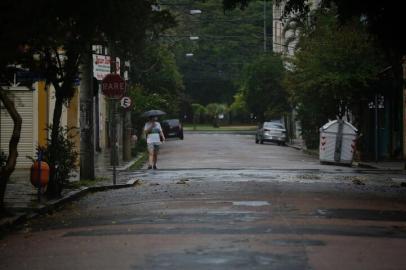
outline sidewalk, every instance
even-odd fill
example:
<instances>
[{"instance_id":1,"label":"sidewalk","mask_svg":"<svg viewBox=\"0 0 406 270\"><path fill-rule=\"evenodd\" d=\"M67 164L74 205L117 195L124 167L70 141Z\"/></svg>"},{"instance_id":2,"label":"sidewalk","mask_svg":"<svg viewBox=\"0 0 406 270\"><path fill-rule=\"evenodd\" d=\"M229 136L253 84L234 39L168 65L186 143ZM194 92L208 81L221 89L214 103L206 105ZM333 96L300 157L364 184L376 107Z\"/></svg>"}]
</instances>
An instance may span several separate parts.
<instances>
[{"instance_id":1,"label":"sidewalk","mask_svg":"<svg viewBox=\"0 0 406 270\"><path fill-rule=\"evenodd\" d=\"M380 161L376 162L370 161L354 161L353 165L362 168L377 169L381 170L396 171L400 171L405 170L405 161ZM308 150L305 145L302 139L295 139L288 143L287 144L288 146L305 152L309 154L318 158L318 150Z\"/></svg>"},{"instance_id":2,"label":"sidewalk","mask_svg":"<svg viewBox=\"0 0 406 270\"><path fill-rule=\"evenodd\" d=\"M61 198L53 200L48 200L42 197L40 202L38 199L38 190L31 185L30 180L30 169L16 169L12 175L6 189L5 200L5 204L6 208L13 216L9 218L0 219L0 229L21 221L31 216L43 213L67 201L69 201L90 191L101 190L111 188L118 188L130 186L134 184L137 179L130 179L128 175L119 173L126 170L138 160L141 156L138 156L129 161L125 162L120 159L119 164L116 169L117 171L116 186L113 185L113 171L110 162L109 153L97 153L95 157L95 174L99 181L93 186L88 188L84 187L73 189L64 188ZM79 181L78 172L70 181Z\"/></svg>"}]
</instances>

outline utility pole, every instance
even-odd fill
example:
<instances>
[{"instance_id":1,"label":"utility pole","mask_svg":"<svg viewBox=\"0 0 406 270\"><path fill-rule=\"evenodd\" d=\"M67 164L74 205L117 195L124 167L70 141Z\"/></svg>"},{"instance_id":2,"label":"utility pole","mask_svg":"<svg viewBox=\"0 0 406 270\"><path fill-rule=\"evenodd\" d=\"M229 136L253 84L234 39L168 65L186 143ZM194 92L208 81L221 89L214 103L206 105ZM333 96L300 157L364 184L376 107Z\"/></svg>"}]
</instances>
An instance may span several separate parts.
<instances>
[{"instance_id":1,"label":"utility pole","mask_svg":"<svg viewBox=\"0 0 406 270\"><path fill-rule=\"evenodd\" d=\"M123 113L123 124L122 126L123 128L122 132L123 138L122 137L123 142L123 148L122 146L123 151L122 153L124 162L125 161L127 161L131 160L131 139L132 131L131 126L132 128L131 117L131 112L132 111L125 109ZM128 74L129 62L125 60L124 68L125 66L124 75L124 79L126 82L126 96L129 96L128 79Z\"/></svg>"},{"instance_id":2,"label":"utility pole","mask_svg":"<svg viewBox=\"0 0 406 270\"><path fill-rule=\"evenodd\" d=\"M264 35L264 51L266 54L267 48L267 32L266 17L266 13L267 9L266 0L264 0L263 3L263 19L264 23L263 27Z\"/></svg>"},{"instance_id":3,"label":"utility pole","mask_svg":"<svg viewBox=\"0 0 406 270\"><path fill-rule=\"evenodd\" d=\"M81 74L82 74L80 90L80 134L81 138L80 143L80 179L89 179L91 180L95 179L94 152L94 128L93 109L94 111L93 102L93 62L91 46L89 51L83 55L83 63L81 66Z\"/></svg>"},{"instance_id":4,"label":"utility pole","mask_svg":"<svg viewBox=\"0 0 406 270\"><path fill-rule=\"evenodd\" d=\"M116 185L116 175L117 177L116 167L118 164L118 156L117 152L118 150L117 131L117 100L110 98L109 101L109 117L110 129L109 127L110 134L110 138L111 156L110 160L111 164L113 167L113 184ZM112 74L116 74L117 70L116 61L116 56L114 52L114 46L112 43L109 47L110 51L110 56L111 72Z\"/></svg>"},{"instance_id":5,"label":"utility pole","mask_svg":"<svg viewBox=\"0 0 406 270\"><path fill-rule=\"evenodd\" d=\"M379 121L378 114L379 105L378 102L378 93L375 93L375 101L374 99L375 107L374 113L375 131L374 141L375 147L375 162L378 162L379 160L379 126L378 119Z\"/></svg>"},{"instance_id":6,"label":"utility pole","mask_svg":"<svg viewBox=\"0 0 406 270\"><path fill-rule=\"evenodd\" d=\"M402 104L403 112L403 153L403 158L405 161L404 168L406 171L406 85L404 82L403 85L403 100ZM403 74L403 81L405 81L406 79L406 55L404 55L402 60Z\"/></svg>"}]
</instances>

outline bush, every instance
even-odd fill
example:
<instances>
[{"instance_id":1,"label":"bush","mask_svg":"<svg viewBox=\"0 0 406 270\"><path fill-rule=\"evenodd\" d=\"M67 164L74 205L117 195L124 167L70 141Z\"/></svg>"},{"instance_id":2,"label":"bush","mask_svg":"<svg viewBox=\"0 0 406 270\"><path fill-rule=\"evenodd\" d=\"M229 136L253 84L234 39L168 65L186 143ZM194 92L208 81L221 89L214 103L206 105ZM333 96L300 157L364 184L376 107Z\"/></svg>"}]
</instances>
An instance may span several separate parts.
<instances>
[{"instance_id":1,"label":"bush","mask_svg":"<svg viewBox=\"0 0 406 270\"><path fill-rule=\"evenodd\" d=\"M68 181L70 177L72 172L76 170L76 165L78 154L75 150L75 146L73 140L77 135L76 128L66 128L60 127L56 145L52 145L51 139L47 139L48 145L44 147L38 147L38 150L42 151L43 156L43 160L49 164L51 171L50 180L48 185L48 189L47 193L52 196L59 195L62 190L62 184ZM57 164L58 166L58 173L56 177L55 170ZM47 129L51 130L51 126Z\"/></svg>"},{"instance_id":2,"label":"bush","mask_svg":"<svg viewBox=\"0 0 406 270\"><path fill-rule=\"evenodd\" d=\"M135 146L135 147L132 148L132 155L135 156L138 154L136 153L145 152L147 148L147 143L145 139L144 138L140 138L137 142Z\"/></svg>"}]
</instances>

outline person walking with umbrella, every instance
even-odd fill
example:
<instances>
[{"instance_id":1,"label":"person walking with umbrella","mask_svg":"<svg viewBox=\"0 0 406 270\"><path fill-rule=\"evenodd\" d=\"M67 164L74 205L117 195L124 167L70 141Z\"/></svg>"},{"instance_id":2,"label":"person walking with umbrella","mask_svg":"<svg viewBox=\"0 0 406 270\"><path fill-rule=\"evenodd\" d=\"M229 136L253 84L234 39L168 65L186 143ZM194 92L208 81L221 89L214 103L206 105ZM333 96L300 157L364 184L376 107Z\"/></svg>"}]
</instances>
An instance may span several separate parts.
<instances>
[{"instance_id":1,"label":"person walking with umbrella","mask_svg":"<svg viewBox=\"0 0 406 270\"><path fill-rule=\"evenodd\" d=\"M148 122L144 125L144 130L147 140L148 149L149 155L149 164L148 169L157 169L157 159L160 146L165 139L160 123L158 121L158 115L166 114L162 112L158 114L156 110L153 111L149 111L144 113L143 115L149 118Z\"/></svg>"}]
</instances>

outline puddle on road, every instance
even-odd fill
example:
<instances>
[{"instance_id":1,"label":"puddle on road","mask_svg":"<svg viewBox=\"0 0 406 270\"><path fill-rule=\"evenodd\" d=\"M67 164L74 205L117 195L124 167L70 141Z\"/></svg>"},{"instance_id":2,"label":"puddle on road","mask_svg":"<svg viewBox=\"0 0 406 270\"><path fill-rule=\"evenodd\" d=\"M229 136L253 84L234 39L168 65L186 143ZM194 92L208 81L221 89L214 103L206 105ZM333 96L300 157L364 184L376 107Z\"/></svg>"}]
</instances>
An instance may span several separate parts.
<instances>
[{"instance_id":1,"label":"puddle on road","mask_svg":"<svg viewBox=\"0 0 406 270\"><path fill-rule=\"evenodd\" d=\"M325 242L318 240L300 239L280 239L276 240L272 240L271 243L272 244L277 245L281 245L285 246L285 245L304 246L324 246L325 244Z\"/></svg>"},{"instance_id":2,"label":"puddle on road","mask_svg":"<svg viewBox=\"0 0 406 270\"><path fill-rule=\"evenodd\" d=\"M235 201L231 203L234 205L232 206L249 206L254 207L269 206L270 204L269 202L265 201Z\"/></svg>"},{"instance_id":3,"label":"puddle on road","mask_svg":"<svg viewBox=\"0 0 406 270\"><path fill-rule=\"evenodd\" d=\"M229 252L216 249L207 248L202 253L200 249L197 251L189 251L186 253L177 252L156 254L147 256L144 264L137 264L133 265L132 269L149 269L153 270L158 269L174 270L183 269L190 269L201 270L205 269L216 270L232 269L235 270L240 269L271 270L299 270L310 269L305 253L291 252L284 254L255 252L243 249Z\"/></svg>"},{"instance_id":4,"label":"puddle on road","mask_svg":"<svg viewBox=\"0 0 406 270\"><path fill-rule=\"evenodd\" d=\"M363 220L386 221L406 221L406 212L404 211L381 210L363 209L317 209L315 214L318 216L333 219L340 219Z\"/></svg>"}]
</instances>

